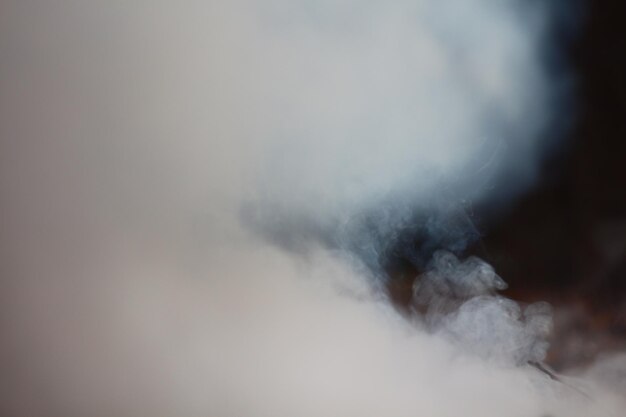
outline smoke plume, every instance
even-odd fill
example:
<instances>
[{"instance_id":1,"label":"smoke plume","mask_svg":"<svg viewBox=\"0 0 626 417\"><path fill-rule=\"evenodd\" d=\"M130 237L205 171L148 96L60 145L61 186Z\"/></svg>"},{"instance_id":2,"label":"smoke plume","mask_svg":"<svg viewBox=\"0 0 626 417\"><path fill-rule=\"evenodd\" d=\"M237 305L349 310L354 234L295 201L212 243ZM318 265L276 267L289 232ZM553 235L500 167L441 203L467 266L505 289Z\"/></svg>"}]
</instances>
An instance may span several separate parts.
<instances>
[{"instance_id":1,"label":"smoke plume","mask_svg":"<svg viewBox=\"0 0 626 417\"><path fill-rule=\"evenodd\" d=\"M474 204L504 205L536 180L540 161L553 144L547 137L560 97L558 74L545 61L554 10L545 1L364 1L360 0L106 1L7 1L0 8L0 133L2 336L0 413L7 416L414 416L617 416L625 403L602 366L558 382L535 366L545 355L550 313L547 304L521 306L496 294L506 284L486 262L461 255L467 244L481 234L470 212ZM382 290L397 257L406 260L423 272L414 289L414 311L406 317L397 313ZM605 365L614 370L626 367L619 357Z\"/></svg>"}]
</instances>

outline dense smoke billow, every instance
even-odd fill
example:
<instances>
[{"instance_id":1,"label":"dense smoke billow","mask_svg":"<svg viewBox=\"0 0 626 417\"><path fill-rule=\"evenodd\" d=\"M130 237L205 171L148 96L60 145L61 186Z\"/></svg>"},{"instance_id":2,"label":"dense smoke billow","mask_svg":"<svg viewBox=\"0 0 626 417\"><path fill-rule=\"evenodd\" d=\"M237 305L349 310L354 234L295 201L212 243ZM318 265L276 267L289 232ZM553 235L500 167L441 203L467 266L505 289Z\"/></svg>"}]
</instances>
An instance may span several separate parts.
<instances>
[{"instance_id":1,"label":"dense smoke billow","mask_svg":"<svg viewBox=\"0 0 626 417\"><path fill-rule=\"evenodd\" d=\"M481 234L465 208L474 202L502 205L534 183L539 162L554 142L545 138L558 104L562 76L544 62L554 10L546 1L466 1L256 0L167 2L135 0L96 2L6 1L0 7L0 146L2 331L0 414L7 416L418 416L617 416L625 405L614 376L624 365L623 357L610 358L590 372L556 380L541 368L550 326L550 307L544 303L523 306L497 295L505 283L483 260L463 257L464 246ZM395 310L382 290L393 254L398 251L423 272L414 289L413 313L404 317Z\"/></svg>"}]
</instances>

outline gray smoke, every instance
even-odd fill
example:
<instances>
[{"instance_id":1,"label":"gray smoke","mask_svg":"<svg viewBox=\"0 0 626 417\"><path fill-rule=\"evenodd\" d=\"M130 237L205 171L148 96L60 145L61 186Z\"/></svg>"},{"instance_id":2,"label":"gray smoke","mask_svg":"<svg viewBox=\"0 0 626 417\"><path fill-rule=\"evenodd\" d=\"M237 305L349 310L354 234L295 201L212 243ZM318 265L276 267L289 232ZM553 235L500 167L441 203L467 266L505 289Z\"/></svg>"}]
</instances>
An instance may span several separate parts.
<instances>
[{"instance_id":1,"label":"gray smoke","mask_svg":"<svg viewBox=\"0 0 626 417\"><path fill-rule=\"evenodd\" d=\"M288 8L281 2L276 17L268 10L271 21L260 20L262 51L271 51L273 57L260 64L260 79L270 73L272 89L263 96L277 121L270 124L270 146L262 149L261 169L242 215L245 222L280 246L301 251L305 242L315 240L329 247L346 249L356 254L372 267L385 262L398 245L407 250L406 256L422 267L437 247L459 252L478 235L465 207L486 199L509 198L533 182L546 142L543 132L551 118L549 105L554 98L549 70L540 59L548 42L546 4L505 4L450 2L443 6L429 2L397 2L387 5L350 1L331 6L323 2L292 2ZM410 243L402 240L422 238L423 246L409 252Z\"/></svg>"},{"instance_id":2,"label":"gray smoke","mask_svg":"<svg viewBox=\"0 0 626 417\"><path fill-rule=\"evenodd\" d=\"M583 380L594 401L567 384L559 384L526 363L543 358L549 313L546 305L520 306L497 295L503 284L490 266L475 258L464 260L460 252L479 232L470 213L474 203L503 204L536 180L538 164L549 146L544 141L558 91L542 59L551 24L549 3L508 0L446 1L269 0L199 1L5 1L0 8L0 134L2 325L0 414L8 416L396 416L601 416L616 416L624 399L607 388L602 370ZM406 257L425 273L415 289L415 314L409 318L398 315L379 290L391 258Z\"/></svg>"},{"instance_id":3,"label":"gray smoke","mask_svg":"<svg viewBox=\"0 0 626 417\"><path fill-rule=\"evenodd\" d=\"M550 306L544 303L535 303L523 308L518 303L497 295L497 291L507 288L505 282L498 276L490 265L475 257L471 257L461 262L452 253L439 251L434 254L430 267L414 284L414 303L418 313L430 330L443 335L454 343L459 344L466 350L486 359L519 366L531 363L541 362L545 357L548 346L547 340L552 326Z\"/></svg>"}]
</instances>

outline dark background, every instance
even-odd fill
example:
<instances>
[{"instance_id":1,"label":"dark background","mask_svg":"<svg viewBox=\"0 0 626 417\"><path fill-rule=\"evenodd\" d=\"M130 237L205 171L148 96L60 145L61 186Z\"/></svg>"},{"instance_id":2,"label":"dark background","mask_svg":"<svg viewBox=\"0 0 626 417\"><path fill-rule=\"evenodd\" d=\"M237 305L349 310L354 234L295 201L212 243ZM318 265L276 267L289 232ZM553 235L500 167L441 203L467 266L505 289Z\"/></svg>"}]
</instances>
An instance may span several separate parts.
<instances>
[{"instance_id":1,"label":"dark background","mask_svg":"<svg viewBox=\"0 0 626 417\"><path fill-rule=\"evenodd\" d=\"M481 243L483 255L510 284L509 295L523 301L547 300L565 311L557 316L555 340L551 359L555 366L588 359L597 353L622 347L626 334L626 24L626 3L618 0L589 0L584 6L580 29L573 37L566 58L575 73L574 120L565 135L564 151L546 162L544 168L546 181L522 198L509 214L487 232Z\"/></svg>"},{"instance_id":2,"label":"dark background","mask_svg":"<svg viewBox=\"0 0 626 417\"><path fill-rule=\"evenodd\" d=\"M575 90L572 98L576 103L573 112L574 119L564 138L564 150L544 163L545 181L521 199L511 212L486 234L482 242L490 258L506 276L514 292L524 293L526 285L534 291L555 292L554 296L565 296L564 292L585 293L588 302L599 308L613 308L621 304L626 293L626 259L626 26L626 6L624 2L607 0L591 0L585 6L582 26L570 44L567 58L576 75Z\"/></svg>"},{"instance_id":3,"label":"dark background","mask_svg":"<svg viewBox=\"0 0 626 417\"><path fill-rule=\"evenodd\" d=\"M550 65L564 65L571 69L570 94L559 105L564 111L557 115L557 128L552 134L561 136L561 144L556 152L543 162L540 182L490 224L482 224L483 236L468 250L489 262L510 286L504 294L521 302L549 301L555 308L555 327L548 363L557 369L584 364L601 354L626 347L626 3L622 0L589 0L585 2L563 2L565 12L556 17L561 21L554 33L559 48L545 52ZM413 274L408 273L390 283L391 296L401 305L410 303Z\"/></svg>"}]
</instances>

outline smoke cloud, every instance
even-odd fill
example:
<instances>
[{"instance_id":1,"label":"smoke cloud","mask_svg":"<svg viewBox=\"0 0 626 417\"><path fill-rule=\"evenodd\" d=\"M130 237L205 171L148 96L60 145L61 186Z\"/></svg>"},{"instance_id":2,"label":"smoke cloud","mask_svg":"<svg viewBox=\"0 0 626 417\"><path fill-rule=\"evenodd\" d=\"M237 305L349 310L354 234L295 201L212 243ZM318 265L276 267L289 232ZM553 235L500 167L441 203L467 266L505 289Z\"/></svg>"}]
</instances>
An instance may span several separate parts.
<instances>
[{"instance_id":1,"label":"smoke cloud","mask_svg":"<svg viewBox=\"0 0 626 417\"><path fill-rule=\"evenodd\" d=\"M458 1L257 0L164 2L160 1L6 1L0 7L0 86L0 162L2 277L1 414L8 416L406 416L617 416L625 403L605 370L626 369L620 356L569 379L554 380L532 365L543 360L550 323L548 305L521 306L496 294L506 284L484 261L461 256L466 244L480 235L467 208L476 203L503 204L532 184L548 145L546 137L558 95L552 70L544 61L553 10L544 1ZM406 318L396 312L381 289L397 251L424 272L414 290L414 312Z\"/></svg>"}]
</instances>

